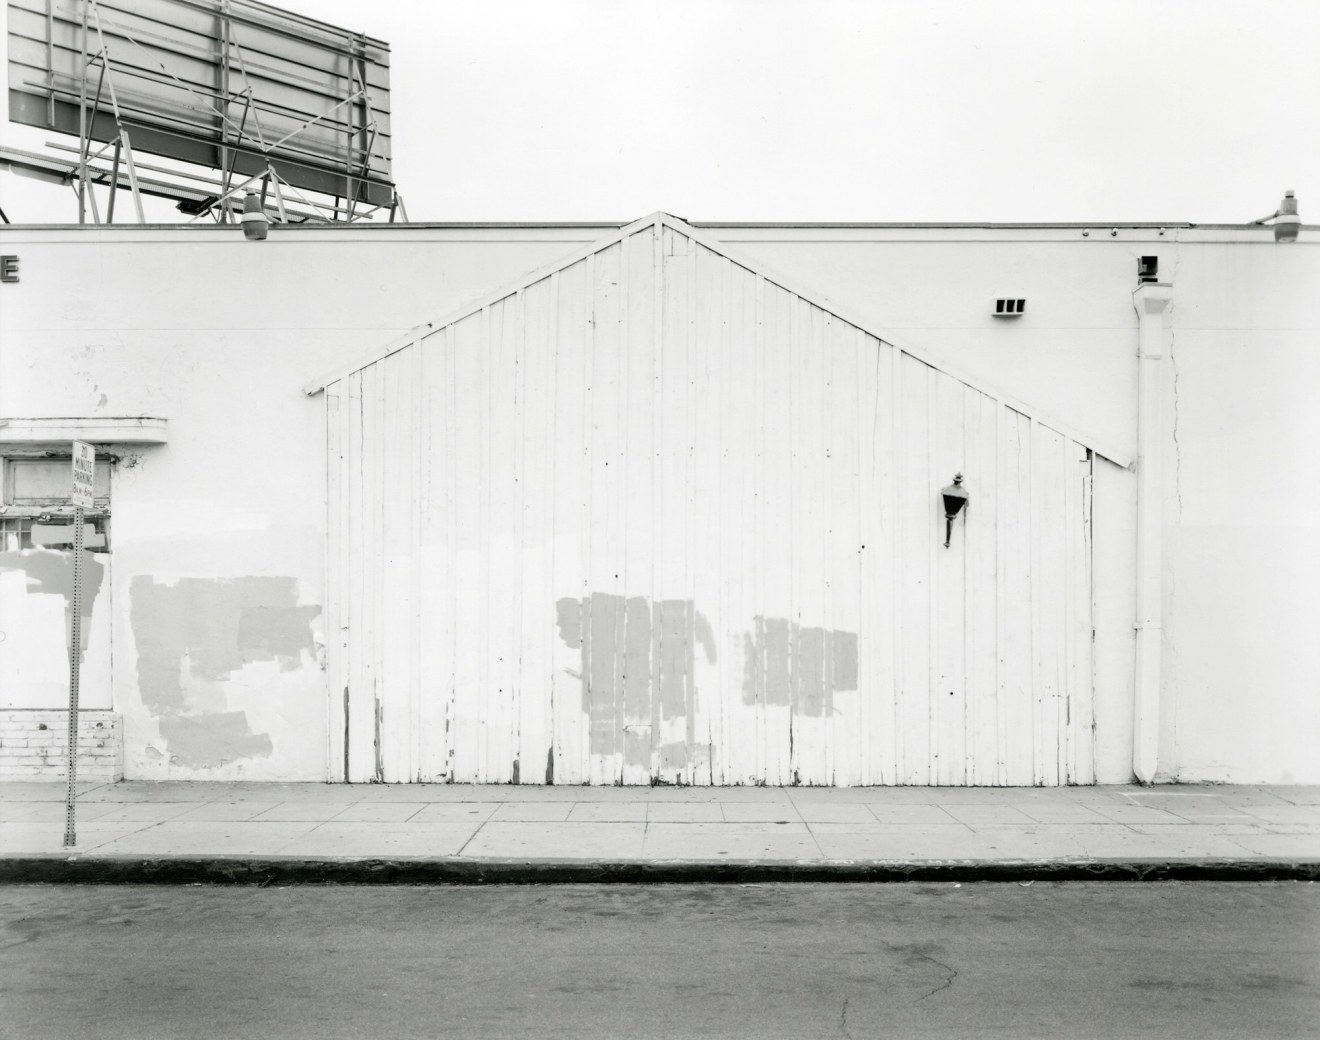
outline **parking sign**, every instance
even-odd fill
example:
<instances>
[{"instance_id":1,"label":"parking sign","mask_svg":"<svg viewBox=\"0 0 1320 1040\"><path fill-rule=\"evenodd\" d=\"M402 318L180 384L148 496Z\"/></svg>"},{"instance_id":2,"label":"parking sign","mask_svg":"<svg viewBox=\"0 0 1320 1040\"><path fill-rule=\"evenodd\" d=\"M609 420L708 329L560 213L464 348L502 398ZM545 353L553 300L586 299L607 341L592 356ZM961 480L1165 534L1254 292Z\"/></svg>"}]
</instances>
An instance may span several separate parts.
<instances>
[{"instance_id":1,"label":"parking sign","mask_svg":"<svg viewBox=\"0 0 1320 1040\"><path fill-rule=\"evenodd\" d=\"M73 506L88 509L92 508L93 504L95 480L95 449L90 443L74 441L72 459L72 487L71 498Z\"/></svg>"}]
</instances>

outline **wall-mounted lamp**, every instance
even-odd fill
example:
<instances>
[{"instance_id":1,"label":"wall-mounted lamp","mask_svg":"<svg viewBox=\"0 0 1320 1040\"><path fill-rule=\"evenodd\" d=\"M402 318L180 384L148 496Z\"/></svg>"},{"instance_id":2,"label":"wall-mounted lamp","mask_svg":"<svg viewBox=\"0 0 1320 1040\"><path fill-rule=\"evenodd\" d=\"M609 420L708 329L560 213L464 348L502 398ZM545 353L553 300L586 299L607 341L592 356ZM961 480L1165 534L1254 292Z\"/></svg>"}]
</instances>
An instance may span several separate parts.
<instances>
[{"instance_id":1,"label":"wall-mounted lamp","mask_svg":"<svg viewBox=\"0 0 1320 1040\"><path fill-rule=\"evenodd\" d=\"M956 473L952 484L942 489L942 493L946 522L946 540L944 544L946 548L950 547L952 522L967 503L969 499L967 491L961 485L964 476L960 473Z\"/></svg>"},{"instance_id":2,"label":"wall-mounted lamp","mask_svg":"<svg viewBox=\"0 0 1320 1040\"><path fill-rule=\"evenodd\" d=\"M256 194L249 192L245 196L241 222L245 238L252 241L260 241L266 239L270 221L265 213L260 200Z\"/></svg>"},{"instance_id":3,"label":"wall-mounted lamp","mask_svg":"<svg viewBox=\"0 0 1320 1040\"><path fill-rule=\"evenodd\" d=\"M1253 222L1255 224L1263 224L1273 220L1274 241L1284 243L1297 241L1301 225L1295 192L1288 189L1276 212Z\"/></svg>"}]
</instances>

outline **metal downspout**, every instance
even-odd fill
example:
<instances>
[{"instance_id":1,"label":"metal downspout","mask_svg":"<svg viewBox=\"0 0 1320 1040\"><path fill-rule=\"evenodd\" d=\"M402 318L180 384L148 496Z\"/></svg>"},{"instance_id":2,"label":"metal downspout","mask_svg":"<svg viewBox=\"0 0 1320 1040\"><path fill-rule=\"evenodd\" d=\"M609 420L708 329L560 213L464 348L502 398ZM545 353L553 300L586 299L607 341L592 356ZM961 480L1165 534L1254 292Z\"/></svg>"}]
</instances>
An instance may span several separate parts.
<instances>
[{"instance_id":1,"label":"metal downspout","mask_svg":"<svg viewBox=\"0 0 1320 1040\"><path fill-rule=\"evenodd\" d=\"M1138 434L1136 508L1136 663L1134 687L1133 771L1141 784L1152 783L1158 764L1162 662L1162 580L1164 373L1168 351L1168 331L1164 317L1172 301L1171 283L1144 283L1132 294L1138 317Z\"/></svg>"}]
</instances>

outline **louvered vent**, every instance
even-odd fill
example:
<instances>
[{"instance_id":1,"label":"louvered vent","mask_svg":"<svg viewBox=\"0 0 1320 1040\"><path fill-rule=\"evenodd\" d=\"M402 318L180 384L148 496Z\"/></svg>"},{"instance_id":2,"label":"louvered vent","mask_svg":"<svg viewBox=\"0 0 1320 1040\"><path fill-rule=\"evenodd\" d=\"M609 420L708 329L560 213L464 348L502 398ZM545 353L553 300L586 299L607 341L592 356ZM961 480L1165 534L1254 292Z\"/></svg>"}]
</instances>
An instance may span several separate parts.
<instances>
[{"instance_id":1,"label":"louvered vent","mask_svg":"<svg viewBox=\"0 0 1320 1040\"><path fill-rule=\"evenodd\" d=\"M1026 301L1022 298L998 298L995 303L994 316L999 317L1016 317L1024 314Z\"/></svg>"}]
</instances>

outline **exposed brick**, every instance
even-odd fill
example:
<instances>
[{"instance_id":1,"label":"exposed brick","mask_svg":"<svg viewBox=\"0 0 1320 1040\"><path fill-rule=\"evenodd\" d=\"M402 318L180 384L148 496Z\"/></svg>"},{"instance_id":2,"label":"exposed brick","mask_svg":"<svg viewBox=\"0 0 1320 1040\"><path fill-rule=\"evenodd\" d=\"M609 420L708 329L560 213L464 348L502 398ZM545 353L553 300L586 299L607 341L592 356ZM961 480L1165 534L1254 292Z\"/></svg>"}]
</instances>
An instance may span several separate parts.
<instances>
[{"instance_id":1,"label":"exposed brick","mask_svg":"<svg viewBox=\"0 0 1320 1040\"><path fill-rule=\"evenodd\" d=\"M68 722L68 710L11 710L0 712L0 779L56 779L66 775ZM122 745L120 719L109 711L79 712L78 723L78 752L79 774L83 778L114 781L122 778Z\"/></svg>"}]
</instances>

